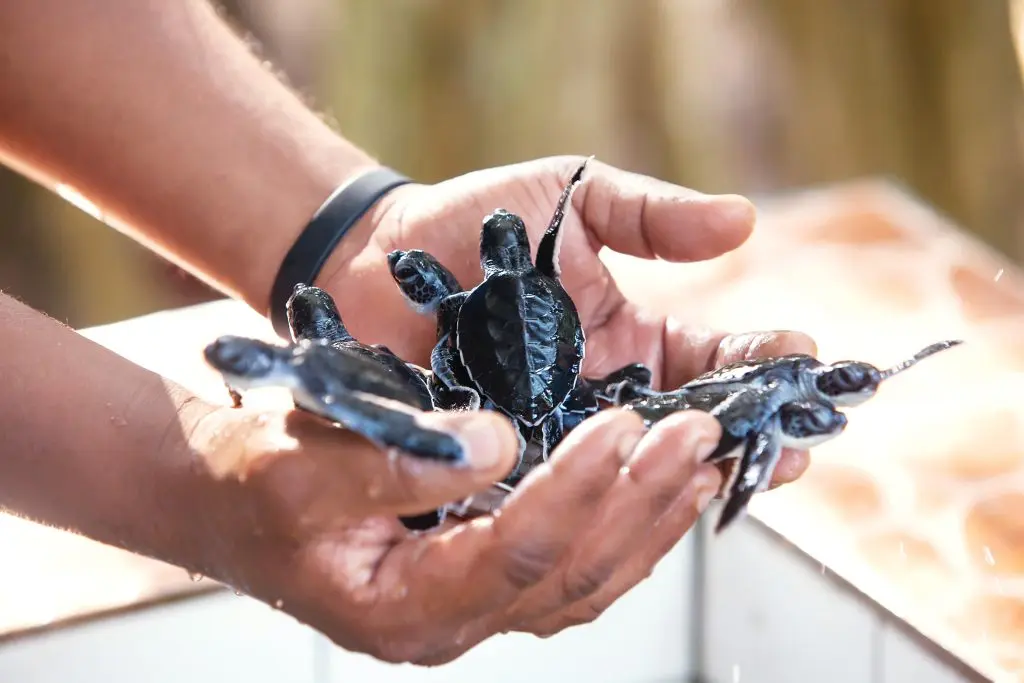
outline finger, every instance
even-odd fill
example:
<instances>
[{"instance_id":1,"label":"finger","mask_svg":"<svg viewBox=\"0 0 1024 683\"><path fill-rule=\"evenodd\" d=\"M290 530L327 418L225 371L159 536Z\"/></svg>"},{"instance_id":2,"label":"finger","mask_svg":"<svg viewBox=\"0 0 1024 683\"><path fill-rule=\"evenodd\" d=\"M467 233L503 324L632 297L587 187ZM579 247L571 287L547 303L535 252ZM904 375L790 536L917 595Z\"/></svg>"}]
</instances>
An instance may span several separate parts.
<instances>
[{"instance_id":1,"label":"finger","mask_svg":"<svg viewBox=\"0 0 1024 683\"><path fill-rule=\"evenodd\" d=\"M719 344L714 362L714 367L744 360L773 357L791 354L805 354L813 356L818 352L814 340L804 333L792 331L763 331L724 336Z\"/></svg>"},{"instance_id":2,"label":"finger","mask_svg":"<svg viewBox=\"0 0 1024 683\"><path fill-rule=\"evenodd\" d=\"M412 457L393 450L388 452L353 433L328 426L298 411L282 416L283 425L276 424L277 417L264 414L255 418L261 427L248 436L249 452L263 451L266 455L249 465L247 475L261 477L278 500L293 505L307 522L328 521L342 514L349 516L407 515L425 512L485 489L511 472L517 458L518 443L513 424L502 415L488 411L465 413L424 413L416 420L424 426L452 434L464 447L467 457L466 464L454 465Z\"/></svg>"},{"instance_id":3,"label":"finger","mask_svg":"<svg viewBox=\"0 0 1024 683\"><path fill-rule=\"evenodd\" d=\"M584 180L574 196L574 205L579 208L586 228L601 243L618 252L644 258L659 258L679 262L704 260L718 256L741 245L751 235L757 212L750 201L738 195L708 195L646 176L634 174L594 160L589 163ZM566 166L578 167L579 159L572 158L565 161Z\"/></svg>"},{"instance_id":4,"label":"finger","mask_svg":"<svg viewBox=\"0 0 1024 683\"><path fill-rule=\"evenodd\" d=\"M720 485L720 476L713 466L701 465L684 489L651 527L643 539L642 545L600 590L592 595L569 606L560 612L524 625L522 629L543 637L553 635L569 627L592 622L637 585L651 575L658 564L692 528L700 516L706 509L714 493Z\"/></svg>"},{"instance_id":5,"label":"finger","mask_svg":"<svg viewBox=\"0 0 1024 683\"><path fill-rule=\"evenodd\" d=\"M498 515L479 518L442 535L422 539L417 544L406 544L388 556L377 575L384 584L401 581L414 573L419 578L406 603L410 620L434 623L439 628L466 623L510 604L523 591L537 584L551 572L582 529L589 527L624 463L628 460L645 431L641 419L629 411L608 410L587 420L565 438L546 463L534 470L511 494Z\"/></svg>"},{"instance_id":6,"label":"finger","mask_svg":"<svg viewBox=\"0 0 1024 683\"><path fill-rule=\"evenodd\" d=\"M687 486L705 457L715 448L721 433L717 420L700 411L685 411L658 422L642 440L616 482L590 527L576 543L553 574L540 586L515 604L507 617L515 622L531 621L555 613L599 591L622 566L629 564L634 553L645 545L651 529Z\"/></svg>"}]
</instances>

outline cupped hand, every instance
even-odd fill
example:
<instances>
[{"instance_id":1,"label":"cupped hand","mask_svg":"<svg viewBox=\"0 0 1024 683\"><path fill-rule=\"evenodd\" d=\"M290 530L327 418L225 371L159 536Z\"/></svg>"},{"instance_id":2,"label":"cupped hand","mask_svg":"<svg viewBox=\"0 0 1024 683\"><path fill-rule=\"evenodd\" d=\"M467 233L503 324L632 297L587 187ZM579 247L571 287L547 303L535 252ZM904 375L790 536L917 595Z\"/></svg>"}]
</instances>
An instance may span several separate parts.
<instances>
[{"instance_id":1,"label":"cupped hand","mask_svg":"<svg viewBox=\"0 0 1024 683\"><path fill-rule=\"evenodd\" d=\"M565 219L559 260L562 281L578 308L587 338L584 375L600 376L632 362L642 362L652 369L656 388L674 388L701 373L732 361L789 353L815 353L813 341L800 333L772 332L732 336L648 312L626 299L597 253L603 248L643 258L685 262L714 258L743 244L753 229L756 211L749 201L737 195L709 195L590 160ZM435 255L468 289L482 280L479 240L483 218L499 206L524 218L534 253L564 187L583 159L564 155L475 172L436 184L403 186L389 194L347 240L322 275L322 285L333 294L350 329L361 340L386 344L408 360L426 365L437 336L434 319L411 311L388 272L386 255L394 249L422 249ZM785 450L776 471L773 485L796 479L809 464L807 452Z\"/></svg>"},{"instance_id":2,"label":"cupped hand","mask_svg":"<svg viewBox=\"0 0 1024 683\"><path fill-rule=\"evenodd\" d=\"M517 442L509 420L489 411L463 414L423 414L425 425L450 430L465 443L470 465L460 469L382 452L354 434L326 426L303 413L260 413L244 408L214 410L191 430L196 467L202 465L222 487L200 528L208 535L213 528L215 566L192 567L272 605L319 630L340 646L390 662L446 663L496 633L515 630L547 636L571 625L590 621L649 573L690 527L721 485L719 470L701 462L721 435L715 418L696 411L675 415L647 431L633 412L607 409L570 433L545 464L534 470L507 500L500 512L423 535L410 534L396 519L484 489L511 469Z\"/></svg>"}]
</instances>

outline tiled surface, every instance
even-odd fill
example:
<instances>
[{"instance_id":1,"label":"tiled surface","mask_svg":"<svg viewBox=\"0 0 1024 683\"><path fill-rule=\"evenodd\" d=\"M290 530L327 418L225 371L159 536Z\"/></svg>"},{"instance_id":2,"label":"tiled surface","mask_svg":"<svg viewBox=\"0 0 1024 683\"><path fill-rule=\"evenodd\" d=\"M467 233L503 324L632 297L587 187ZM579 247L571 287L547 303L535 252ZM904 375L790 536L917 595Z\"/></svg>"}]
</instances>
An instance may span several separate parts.
<instances>
[{"instance_id":1,"label":"tiled surface","mask_svg":"<svg viewBox=\"0 0 1024 683\"><path fill-rule=\"evenodd\" d=\"M887 384L871 402L847 411L851 422L843 437L815 449L813 466L801 482L760 496L750 507L755 516L925 634L990 676L1019 681L1024 672L1024 465L1021 398L1024 394L1024 277L1021 272L889 185L863 183L796 194L764 205L756 233L744 247L713 262L679 268L667 263L649 264L611 254L607 257L627 292L662 311L682 314L687 320L729 330L800 329L815 336L824 361L854 358L888 366L936 340L962 337L968 343L930 359ZM659 288L643 287L651 279L659 281Z\"/></svg>"}]
</instances>

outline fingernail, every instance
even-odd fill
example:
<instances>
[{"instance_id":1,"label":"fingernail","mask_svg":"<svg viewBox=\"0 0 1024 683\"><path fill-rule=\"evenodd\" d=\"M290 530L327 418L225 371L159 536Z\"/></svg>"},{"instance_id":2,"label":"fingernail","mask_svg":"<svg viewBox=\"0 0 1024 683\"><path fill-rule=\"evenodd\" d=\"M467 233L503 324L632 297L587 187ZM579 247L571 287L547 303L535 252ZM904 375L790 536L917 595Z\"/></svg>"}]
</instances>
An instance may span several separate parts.
<instances>
[{"instance_id":1,"label":"fingernail","mask_svg":"<svg viewBox=\"0 0 1024 683\"><path fill-rule=\"evenodd\" d=\"M718 210L728 222L752 224L756 221L756 208L750 200L740 195L730 194L713 195L709 198L717 205Z\"/></svg>"},{"instance_id":2,"label":"fingernail","mask_svg":"<svg viewBox=\"0 0 1024 683\"><path fill-rule=\"evenodd\" d=\"M506 459L516 440L511 432L512 426L509 421L496 413L488 412L465 414L431 414L427 421L435 423L435 428L450 432L461 441L466 451L467 458L472 467L478 469L490 469Z\"/></svg>"},{"instance_id":3,"label":"fingernail","mask_svg":"<svg viewBox=\"0 0 1024 683\"><path fill-rule=\"evenodd\" d=\"M700 512L704 512L717 494L718 490L717 488L702 487L697 490L695 501L696 508Z\"/></svg>"},{"instance_id":4,"label":"fingernail","mask_svg":"<svg viewBox=\"0 0 1024 683\"><path fill-rule=\"evenodd\" d=\"M718 446L720 439L719 435L707 429L697 437L697 441L694 448L694 453L698 463L701 464Z\"/></svg>"},{"instance_id":5,"label":"fingernail","mask_svg":"<svg viewBox=\"0 0 1024 683\"><path fill-rule=\"evenodd\" d=\"M620 461L624 464L629 463L633 456L634 452L646 433L646 429L630 428L623 432L618 439L617 451Z\"/></svg>"},{"instance_id":6,"label":"fingernail","mask_svg":"<svg viewBox=\"0 0 1024 683\"><path fill-rule=\"evenodd\" d=\"M717 470L712 466L707 466L697 471L694 477L693 484L695 487L695 494L694 499L696 508L700 512L704 512L707 508L712 500L717 496L720 486L721 478Z\"/></svg>"}]
</instances>

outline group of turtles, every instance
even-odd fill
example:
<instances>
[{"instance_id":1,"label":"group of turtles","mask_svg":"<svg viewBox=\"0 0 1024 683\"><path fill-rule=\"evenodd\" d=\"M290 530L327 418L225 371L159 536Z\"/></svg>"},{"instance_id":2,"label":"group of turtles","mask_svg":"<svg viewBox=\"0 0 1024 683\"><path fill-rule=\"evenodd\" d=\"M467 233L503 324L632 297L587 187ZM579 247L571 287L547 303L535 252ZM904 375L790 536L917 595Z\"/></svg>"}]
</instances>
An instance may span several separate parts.
<instances>
[{"instance_id":1,"label":"group of turtles","mask_svg":"<svg viewBox=\"0 0 1024 683\"><path fill-rule=\"evenodd\" d=\"M297 284L286 306L292 341L285 347L246 337L222 336L204 350L206 361L221 373L236 406L241 405L241 391L268 386L289 388L297 407L364 436L381 447L456 466L465 462L462 446L453 436L421 425L415 418L419 411L484 409L504 413L517 427L520 444L518 465L487 493L400 521L412 531L426 531L440 526L449 511L463 517L491 511L535 467L544 462L566 434L603 407L618 406L637 412L648 426L679 410L699 409L718 418L723 436L708 462L735 460L716 529L718 533L742 515L753 495L767 488L783 448L808 448L840 435L848 420L837 408L855 406L873 397L880 383L931 355L961 342L937 342L892 368L881 370L865 362L845 361L827 365L810 356L798 354L734 363L704 374L671 391L655 390L651 370L641 363L629 364L601 378L582 376L586 339L577 309L561 283L558 261L562 224L574 190L582 183L589 158L581 163L562 192L533 260L526 227L520 216L499 208L483 219L479 249L484 280L467 291L439 260L423 250L393 251L387 257L390 273L405 299L419 313L436 317L437 335L429 370L407 362L384 345L362 343L349 333L331 296L315 286Z\"/></svg>"}]
</instances>

